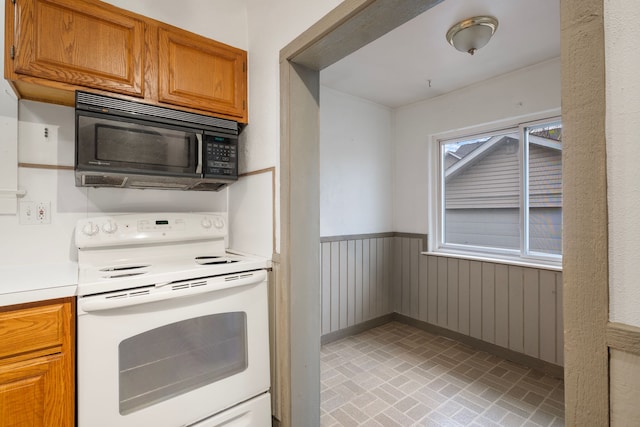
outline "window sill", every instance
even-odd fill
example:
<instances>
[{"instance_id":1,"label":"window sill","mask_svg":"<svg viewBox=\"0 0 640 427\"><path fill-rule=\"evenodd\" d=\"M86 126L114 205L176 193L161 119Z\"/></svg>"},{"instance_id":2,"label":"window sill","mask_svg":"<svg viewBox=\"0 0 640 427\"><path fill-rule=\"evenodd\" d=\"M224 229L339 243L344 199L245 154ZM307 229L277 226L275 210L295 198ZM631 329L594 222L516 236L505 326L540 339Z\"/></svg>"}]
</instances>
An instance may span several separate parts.
<instances>
[{"instance_id":1,"label":"window sill","mask_svg":"<svg viewBox=\"0 0 640 427\"><path fill-rule=\"evenodd\" d=\"M465 253L466 252L440 251L423 251L421 255L428 255L445 257L463 259L475 261L486 262L518 266L541 269L556 271L562 271L562 267L561 263L554 264L550 263L545 263L520 259L507 258L493 257L489 256Z\"/></svg>"}]
</instances>

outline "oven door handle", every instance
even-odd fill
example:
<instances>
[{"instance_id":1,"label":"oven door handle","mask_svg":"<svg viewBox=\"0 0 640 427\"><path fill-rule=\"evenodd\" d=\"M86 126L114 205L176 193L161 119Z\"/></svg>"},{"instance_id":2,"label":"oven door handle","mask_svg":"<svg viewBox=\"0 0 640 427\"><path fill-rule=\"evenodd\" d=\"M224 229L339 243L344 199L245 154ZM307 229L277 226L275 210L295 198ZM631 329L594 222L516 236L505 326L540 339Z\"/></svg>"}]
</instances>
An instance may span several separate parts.
<instances>
[{"instance_id":1,"label":"oven door handle","mask_svg":"<svg viewBox=\"0 0 640 427\"><path fill-rule=\"evenodd\" d=\"M132 290L114 294L109 297L104 295L80 298L78 302L79 308L85 312L104 311L137 305L210 293L228 289L253 285L264 282L267 278L267 270L257 270L259 271L246 272L204 279L208 283L202 284L203 279L179 282L159 285L155 288Z\"/></svg>"}]
</instances>

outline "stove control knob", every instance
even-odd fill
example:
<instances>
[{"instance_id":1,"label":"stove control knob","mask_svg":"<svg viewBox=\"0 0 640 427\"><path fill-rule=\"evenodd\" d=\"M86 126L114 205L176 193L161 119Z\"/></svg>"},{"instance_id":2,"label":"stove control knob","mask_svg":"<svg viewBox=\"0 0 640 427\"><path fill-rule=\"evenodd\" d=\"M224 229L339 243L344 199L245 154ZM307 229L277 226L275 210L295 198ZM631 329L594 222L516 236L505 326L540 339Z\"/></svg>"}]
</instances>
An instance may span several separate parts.
<instances>
[{"instance_id":1,"label":"stove control knob","mask_svg":"<svg viewBox=\"0 0 640 427\"><path fill-rule=\"evenodd\" d=\"M206 229L207 229L211 228L212 224L212 222L208 217L204 217L201 222L201 226Z\"/></svg>"},{"instance_id":2,"label":"stove control knob","mask_svg":"<svg viewBox=\"0 0 640 427\"><path fill-rule=\"evenodd\" d=\"M85 235L89 236L93 236L97 234L99 232L99 228L94 222L90 221L91 222L86 223L82 229L82 231Z\"/></svg>"},{"instance_id":3,"label":"stove control knob","mask_svg":"<svg viewBox=\"0 0 640 427\"><path fill-rule=\"evenodd\" d=\"M102 227L103 231L108 234L112 234L116 232L118 228L117 224L116 222L112 220L108 220Z\"/></svg>"},{"instance_id":4,"label":"stove control knob","mask_svg":"<svg viewBox=\"0 0 640 427\"><path fill-rule=\"evenodd\" d=\"M223 219L219 217L215 217L214 222L214 224L215 228L220 229L222 229L224 226L224 221Z\"/></svg>"}]
</instances>

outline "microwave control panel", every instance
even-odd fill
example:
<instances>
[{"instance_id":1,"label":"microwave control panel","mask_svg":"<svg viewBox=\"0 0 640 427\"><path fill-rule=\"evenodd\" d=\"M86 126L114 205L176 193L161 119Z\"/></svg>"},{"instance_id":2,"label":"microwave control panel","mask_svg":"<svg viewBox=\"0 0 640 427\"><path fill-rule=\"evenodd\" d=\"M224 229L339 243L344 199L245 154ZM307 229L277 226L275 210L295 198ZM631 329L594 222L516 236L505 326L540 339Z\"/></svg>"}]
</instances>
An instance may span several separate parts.
<instances>
[{"instance_id":1,"label":"microwave control panel","mask_svg":"<svg viewBox=\"0 0 640 427\"><path fill-rule=\"evenodd\" d=\"M221 136L205 135L205 142L204 163L206 166L204 173L206 177L222 177L237 178L237 166L238 162L237 149L237 139Z\"/></svg>"}]
</instances>

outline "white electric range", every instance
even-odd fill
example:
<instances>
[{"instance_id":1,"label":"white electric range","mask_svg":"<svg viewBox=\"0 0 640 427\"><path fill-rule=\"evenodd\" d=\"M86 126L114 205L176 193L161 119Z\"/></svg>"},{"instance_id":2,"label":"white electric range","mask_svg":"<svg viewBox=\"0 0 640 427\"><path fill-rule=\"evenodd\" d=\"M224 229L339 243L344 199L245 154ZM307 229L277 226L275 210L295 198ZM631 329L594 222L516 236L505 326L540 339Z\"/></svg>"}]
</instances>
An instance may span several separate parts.
<instances>
[{"instance_id":1,"label":"white electric range","mask_svg":"<svg viewBox=\"0 0 640 427\"><path fill-rule=\"evenodd\" d=\"M188 426L209 427L225 425L231 419L256 427L271 426L268 327L267 269L271 267L269 259L227 251L225 242L228 236L227 217L223 214L152 213L88 218L77 223L75 236L79 263L77 341L78 427Z\"/></svg>"}]
</instances>

